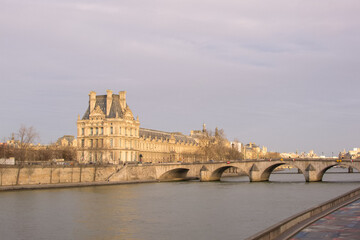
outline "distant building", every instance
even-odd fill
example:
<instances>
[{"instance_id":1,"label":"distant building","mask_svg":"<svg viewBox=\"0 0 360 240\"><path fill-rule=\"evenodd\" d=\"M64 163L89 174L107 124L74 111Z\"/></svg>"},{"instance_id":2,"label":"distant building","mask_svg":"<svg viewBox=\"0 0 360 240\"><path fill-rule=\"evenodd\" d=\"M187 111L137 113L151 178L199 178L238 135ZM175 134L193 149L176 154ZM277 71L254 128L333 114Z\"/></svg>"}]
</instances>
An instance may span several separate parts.
<instances>
[{"instance_id":1,"label":"distant building","mask_svg":"<svg viewBox=\"0 0 360 240\"><path fill-rule=\"evenodd\" d=\"M299 158L299 154L297 153L284 153L286 152L282 153L279 155L283 158Z\"/></svg>"},{"instance_id":2,"label":"distant building","mask_svg":"<svg viewBox=\"0 0 360 240\"><path fill-rule=\"evenodd\" d=\"M187 162L195 160L191 156L187 156L195 152L198 148L198 143L195 138L178 133L163 132L163 131L140 128L139 131L139 138L138 153L140 157L141 155L143 161L167 162L182 161Z\"/></svg>"},{"instance_id":3,"label":"distant building","mask_svg":"<svg viewBox=\"0 0 360 240\"><path fill-rule=\"evenodd\" d=\"M350 149L347 153L345 149L339 154L339 158L352 159L360 159L360 148L353 148L351 151Z\"/></svg>"},{"instance_id":4,"label":"distant building","mask_svg":"<svg viewBox=\"0 0 360 240\"><path fill-rule=\"evenodd\" d=\"M250 143L243 146L241 151L244 155L244 158L247 159L257 159L262 158L266 155L267 151L267 149L264 145L261 149L258 145L254 144L256 143L251 143L250 141Z\"/></svg>"},{"instance_id":5,"label":"distant building","mask_svg":"<svg viewBox=\"0 0 360 240\"><path fill-rule=\"evenodd\" d=\"M299 154L297 152L295 153L281 153L280 156L284 158L321 158L313 151L315 150L310 150L308 153L304 152L303 152Z\"/></svg>"},{"instance_id":6,"label":"distant building","mask_svg":"<svg viewBox=\"0 0 360 240\"><path fill-rule=\"evenodd\" d=\"M203 127L203 129L201 130L191 130L190 135L191 137L195 138L199 139L197 138L201 138L205 136L207 132L206 128L206 124L204 122Z\"/></svg>"},{"instance_id":7,"label":"distant building","mask_svg":"<svg viewBox=\"0 0 360 240\"><path fill-rule=\"evenodd\" d=\"M64 135L63 137L59 138L58 139L56 143L56 145L61 146L65 146L63 147L67 146L76 147L77 145L77 141L74 136L70 135Z\"/></svg>"},{"instance_id":8,"label":"distant building","mask_svg":"<svg viewBox=\"0 0 360 240\"><path fill-rule=\"evenodd\" d=\"M15 140L15 134L12 134L12 135L11 139L6 141L6 145L10 147L14 147L15 148L20 147L20 142L19 140Z\"/></svg>"},{"instance_id":9,"label":"distant building","mask_svg":"<svg viewBox=\"0 0 360 240\"><path fill-rule=\"evenodd\" d=\"M230 142L230 147L234 148L240 152L242 152L243 148L243 144L240 142Z\"/></svg>"},{"instance_id":10,"label":"distant building","mask_svg":"<svg viewBox=\"0 0 360 240\"><path fill-rule=\"evenodd\" d=\"M142 128L140 128L140 122L138 117L135 119L132 112L127 104L126 97L126 92L122 91L117 94L113 94L112 90L107 90L107 95L97 95L92 90L89 95L89 105L83 117L77 121L77 134L78 158L81 163L96 162L116 163L132 161L141 161L145 162L149 161L160 162L187 161L193 160L191 154L197 151L199 145L194 136L186 136L181 133L174 133ZM191 133L195 135L199 133L195 132Z\"/></svg>"}]
</instances>

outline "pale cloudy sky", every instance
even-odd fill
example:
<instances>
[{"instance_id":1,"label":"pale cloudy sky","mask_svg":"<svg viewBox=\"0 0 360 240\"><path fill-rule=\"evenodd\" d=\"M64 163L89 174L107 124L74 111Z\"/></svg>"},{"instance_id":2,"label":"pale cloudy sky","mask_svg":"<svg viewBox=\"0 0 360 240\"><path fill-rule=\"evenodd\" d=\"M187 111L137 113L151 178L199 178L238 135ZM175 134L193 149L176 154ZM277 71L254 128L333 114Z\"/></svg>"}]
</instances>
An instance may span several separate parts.
<instances>
[{"instance_id":1,"label":"pale cloudy sky","mask_svg":"<svg viewBox=\"0 0 360 240\"><path fill-rule=\"evenodd\" d=\"M0 131L1 140L17 130L21 124L32 125L39 131L42 143L48 143L65 134L76 135L76 122L78 114L83 115L87 107L89 91L94 90L103 96L108 88L116 92L125 89L128 93L128 103L135 115L139 115L142 127L168 131L180 131L187 134L193 129L200 129L204 121L209 128L222 127L229 139L237 138L243 142L255 142L275 151L308 151L313 149L318 153L336 153L345 148L360 147L360 98L359 94L360 82L360 1L356 0L221 0L97 0L0 0L0 100L1 104Z\"/></svg>"}]
</instances>

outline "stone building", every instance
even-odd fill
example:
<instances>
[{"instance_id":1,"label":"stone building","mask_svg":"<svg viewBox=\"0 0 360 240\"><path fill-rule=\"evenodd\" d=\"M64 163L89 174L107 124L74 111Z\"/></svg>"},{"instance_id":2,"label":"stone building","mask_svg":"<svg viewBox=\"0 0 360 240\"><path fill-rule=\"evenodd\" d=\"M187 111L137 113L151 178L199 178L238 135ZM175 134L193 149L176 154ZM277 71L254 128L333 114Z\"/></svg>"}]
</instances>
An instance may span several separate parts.
<instances>
[{"instance_id":1,"label":"stone building","mask_svg":"<svg viewBox=\"0 0 360 240\"><path fill-rule=\"evenodd\" d=\"M159 162L190 161L194 152L199 148L195 138L178 133L172 133L155 130L140 128L140 122L138 117L135 119L132 112L126 102L126 91L122 91L117 94L113 94L112 90L107 90L107 95L103 95L97 96L95 92L91 91L89 95L89 105L82 119L78 118L77 124L78 154L78 160L83 163L87 163L91 162L96 163L112 163L116 164L129 161Z\"/></svg>"},{"instance_id":2,"label":"stone building","mask_svg":"<svg viewBox=\"0 0 360 240\"><path fill-rule=\"evenodd\" d=\"M253 143L249 142L251 143L242 146L242 148L241 152L244 154L244 158L247 159L257 159L261 158L265 156L267 152L267 147L263 146L262 148L254 143Z\"/></svg>"},{"instance_id":3,"label":"stone building","mask_svg":"<svg viewBox=\"0 0 360 240\"><path fill-rule=\"evenodd\" d=\"M353 148L353 150L349 150L347 153L345 149L341 152L339 154L339 158L346 159L360 159L360 148Z\"/></svg>"},{"instance_id":4,"label":"stone building","mask_svg":"<svg viewBox=\"0 0 360 240\"><path fill-rule=\"evenodd\" d=\"M77 146L77 142L74 136L70 135L65 135L62 137L58 138L57 142L56 143L57 146L61 146L64 147L68 146L75 147Z\"/></svg>"},{"instance_id":5,"label":"stone building","mask_svg":"<svg viewBox=\"0 0 360 240\"><path fill-rule=\"evenodd\" d=\"M179 161L184 162L189 162L194 161L194 154L198 148L198 142L193 138L176 132L172 133L155 130L140 128L139 133L139 155L142 161L147 162L175 162Z\"/></svg>"}]
</instances>

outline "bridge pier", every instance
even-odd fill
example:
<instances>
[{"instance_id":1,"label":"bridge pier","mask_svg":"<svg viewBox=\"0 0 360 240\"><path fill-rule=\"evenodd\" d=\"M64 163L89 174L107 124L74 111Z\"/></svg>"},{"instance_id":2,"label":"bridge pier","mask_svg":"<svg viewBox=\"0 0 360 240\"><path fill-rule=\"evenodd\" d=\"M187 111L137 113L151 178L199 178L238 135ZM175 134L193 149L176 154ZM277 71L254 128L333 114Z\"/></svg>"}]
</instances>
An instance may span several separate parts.
<instances>
[{"instance_id":1,"label":"bridge pier","mask_svg":"<svg viewBox=\"0 0 360 240\"><path fill-rule=\"evenodd\" d=\"M200 170L200 181L203 182L216 181L220 181L220 177L214 177L211 171L209 171L204 165Z\"/></svg>"},{"instance_id":2,"label":"bridge pier","mask_svg":"<svg viewBox=\"0 0 360 240\"><path fill-rule=\"evenodd\" d=\"M249 174L250 182L262 182L267 181L269 180L269 176L266 176L261 172L257 170L258 171L250 171L250 176Z\"/></svg>"},{"instance_id":3,"label":"bridge pier","mask_svg":"<svg viewBox=\"0 0 360 240\"><path fill-rule=\"evenodd\" d=\"M211 172L207 170L208 171L200 171L200 180L201 182L205 182L210 181Z\"/></svg>"},{"instance_id":4,"label":"bridge pier","mask_svg":"<svg viewBox=\"0 0 360 240\"><path fill-rule=\"evenodd\" d=\"M317 182L322 181L322 175L315 171L306 171L304 175L305 175L305 178L306 182Z\"/></svg>"},{"instance_id":5,"label":"bridge pier","mask_svg":"<svg viewBox=\"0 0 360 240\"><path fill-rule=\"evenodd\" d=\"M262 169L257 166L257 164L253 164L249 172L250 182L260 182L269 181L270 175L275 168L282 164L277 164L273 166L269 167L265 169Z\"/></svg>"}]
</instances>

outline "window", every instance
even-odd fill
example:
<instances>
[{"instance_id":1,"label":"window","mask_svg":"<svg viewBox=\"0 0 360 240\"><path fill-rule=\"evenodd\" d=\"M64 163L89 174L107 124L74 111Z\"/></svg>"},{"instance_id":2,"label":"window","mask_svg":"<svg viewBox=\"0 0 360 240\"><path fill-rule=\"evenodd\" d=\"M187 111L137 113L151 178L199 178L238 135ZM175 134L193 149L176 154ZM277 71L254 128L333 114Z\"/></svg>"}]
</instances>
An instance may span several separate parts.
<instances>
[{"instance_id":1,"label":"window","mask_svg":"<svg viewBox=\"0 0 360 240\"><path fill-rule=\"evenodd\" d=\"M130 129L130 136L133 136L133 129Z\"/></svg>"},{"instance_id":2,"label":"window","mask_svg":"<svg viewBox=\"0 0 360 240\"><path fill-rule=\"evenodd\" d=\"M98 128L96 126L96 135L98 135Z\"/></svg>"},{"instance_id":3,"label":"window","mask_svg":"<svg viewBox=\"0 0 360 240\"><path fill-rule=\"evenodd\" d=\"M81 141L81 147L85 147L85 140L83 138Z\"/></svg>"},{"instance_id":4,"label":"window","mask_svg":"<svg viewBox=\"0 0 360 240\"><path fill-rule=\"evenodd\" d=\"M121 135L121 126L119 129L119 135Z\"/></svg>"},{"instance_id":5,"label":"window","mask_svg":"<svg viewBox=\"0 0 360 240\"><path fill-rule=\"evenodd\" d=\"M130 150L132 147L132 141L129 141L130 146Z\"/></svg>"},{"instance_id":6,"label":"window","mask_svg":"<svg viewBox=\"0 0 360 240\"><path fill-rule=\"evenodd\" d=\"M113 127L110 127L110 134L113 134Z\"/></svg>"},{"instance_id":7,"label":"window","mask_svg":"<svg viewBox=\"0 0 360 240\"><path fill-rule=\"evenodd\" d=\"M85 129L83 127L81 130L81 135L84 135Z\"/></svg>"},{"instance_id":8,"label":"window","mask_svg":"<svg viewBox=\"0 0 360 240\"><path fill-rule=\"evenodd\" d=\"M119 147L121 147L121 138L119 141Z\"/></svg>"},{"instance_id":9,"label":"window","mask_svg":"<svg viewBox=\"0 0 360 240\"><path fill-rule=\"evenodd\" d=\"M98 139L96 139L95 142L95 147L98 147Z\"/></svg>"},{"instance_id":10,"label":"window","mask_svg":"<svg viewBox=\"0 0 360 240\"><path fill-rule=\"evenodd\" d=\"M93 139L90 139L90 147L93 147Z\"/></svg>"},{"instance_id":11,"label":"window","mask_svg":"<svg viewBox=\"0 0 360 240\"><path fill-rule=\"evenodd\" d=\"M100 147L103 147L103 139L101 139L100 142Z\"/></svg>"},{"instance_id":12,"label":"window","mask_svg":"<svg viewBox=\"0 0 360 240\"><path fill-rule=\"evenodd\" d=\"M101 127L100 132L101 135L103 135L103 127Z\"/></svg>"},{"instance_id":13,"label":"window","mask_svg":"<svg viewBox=\"0 0 360 240\"><path fill-rule=\"evenodd\" d=\"M90 135L93 135L93 128L90 128Z\"/></svg>"},{"instance_id":14,"label":"window","mask_svg":"<svg viewBox=\"0 0 360 240\"><path fill-rule=\"evenodd\" d=\"M113 139L110 139L110 147L113 147Z\"/></svg>"},{"instance_id":15,"label":"window","mask_svg":"<svg viewBox=\"0 0 360 240\"><path fill-rule=\"evenodd\" d=\"M125 136L127 136L127 128L125 128Z\"/></svg>"}]
</instances>

